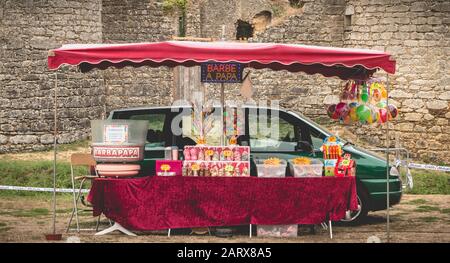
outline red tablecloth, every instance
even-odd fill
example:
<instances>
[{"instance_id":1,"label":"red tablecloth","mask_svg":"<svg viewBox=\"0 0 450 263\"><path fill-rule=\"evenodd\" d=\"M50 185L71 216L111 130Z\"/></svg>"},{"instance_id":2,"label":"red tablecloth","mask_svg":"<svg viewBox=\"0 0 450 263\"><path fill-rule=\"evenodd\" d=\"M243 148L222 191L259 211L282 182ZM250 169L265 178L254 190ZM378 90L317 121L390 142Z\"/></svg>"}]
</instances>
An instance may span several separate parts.
<instances>
[{"instance_id":1,"label":"red tablecloth","mask_svg":"<svg viewBox=\"0 0 450 263\"><path fill-rule=\"evenodd\" d=\"M93 183L88 199L94 206L94 216L104 213L106 217L119 223L126 228L136 230L153 230L173 228L181 228L254 224L268 225L273 224L318 224L327 220L337 221L343 218L347 209L353 210L357 209L356 186L355 177L286 178L228 177L170 177L153 176L133 179L96 179Z\"/></svg>"}]
</instances>

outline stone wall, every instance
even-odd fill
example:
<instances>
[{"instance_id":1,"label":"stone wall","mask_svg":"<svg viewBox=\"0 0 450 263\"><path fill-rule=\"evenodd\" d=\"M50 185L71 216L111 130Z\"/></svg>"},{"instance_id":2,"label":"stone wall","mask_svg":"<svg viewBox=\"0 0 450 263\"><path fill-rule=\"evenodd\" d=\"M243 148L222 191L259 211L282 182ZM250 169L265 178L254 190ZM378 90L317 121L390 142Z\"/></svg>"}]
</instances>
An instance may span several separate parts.
<instances>
[{"instance_id":1,"label":"stone wall","mask_svg":"<svg viewBox=\"0 0 450 263\"><path fill-rule=\"evenodd\" d=\"M258 13L265 10L272 11L272 1L262 0L224 0L220 1L214 0L203 0L200 4L201 37L220 39L222 36L222 25L225 25L225 40L236 40L236 23L238 19L250 22L253 17Z\"/></svg>"},{"instance_id":2,"label":"stone wall","mask_svg":"<svg viewBox=\"0 0 450 263\"><path fill-rule=\"evenodd\" d=\"M177 35L178 23L176 10L164 12L162 5L162 1L120 0L103 0L102 23L103 21L103 43L118 43L149 42L169 40L174 36ZM106 89L106 111L113 109L136 106L147 105L166 105L170 103L172 98L173 82L172 70L165 67L156 68L142 67L141 68L119 69L110 68L104 71L104 77Z\"/></svg>"},{"instance_id":3,"label":"stone wall","mask_svg":"<svg viewBox=\"0 0 450 263\"><path fill-rule=\"evenodd\" d=\"M0 153L10 151L43 149L53 142L53 101L55 81L55 72L47 71L47 50L69 43L100 43L102 38L101 9L101 1L84 0L80 1L44 1L22 0L12 1L0 0ZM60 121L58 127L61 134L59 141L65 143L86 137L87 133L85 128L89 126L89 119L101 116L104 98L97 72L81 79L81 74L73 70L63 69L57 72L60 86L58 104Z\"/></svg>"}]
</instances>

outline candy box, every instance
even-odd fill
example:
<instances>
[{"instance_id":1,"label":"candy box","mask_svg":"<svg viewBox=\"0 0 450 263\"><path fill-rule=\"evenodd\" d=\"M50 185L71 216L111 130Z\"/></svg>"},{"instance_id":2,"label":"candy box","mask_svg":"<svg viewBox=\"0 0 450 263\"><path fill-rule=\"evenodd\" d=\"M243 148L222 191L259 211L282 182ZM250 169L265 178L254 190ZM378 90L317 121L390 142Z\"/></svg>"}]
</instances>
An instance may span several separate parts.
<instances>
[{"instance_id":1,"label":"candy box","mask_svg":"<svg viewBox=\"0 0 450 263\"><path fill-rule=\"evenodd\" d=\"M298 229L298 225L294 224L296 225L257 225L257 236L264 237L297 237Z\"/></svg>"},{"instance_id":2,"label":"candy box","mask_svg":"<svg viewBox=\"0 0 450 263\"><path fill-rule=\"evenodd\" d=\"M260 159L255 160L255 161L257 169L258 177L267 177L265 178L272 177L285 177L286 171L287 162L286 161L281 159L277 159L277 163L272 164L268 164L267 159L266 160Z\"/></svg>"},{"instance_id":3,"label":"candy box","mask_svg":"<svg viewBox=\"0 0 450 263\"><path fill-rule=\"evenodd\" d=\"M346 155L343 157L338 159L335 168L335 175L340 177L347 176L355 176L356 171L354 159L353 161L350 157L350 155Z\"/></svg>"}]
</instances>

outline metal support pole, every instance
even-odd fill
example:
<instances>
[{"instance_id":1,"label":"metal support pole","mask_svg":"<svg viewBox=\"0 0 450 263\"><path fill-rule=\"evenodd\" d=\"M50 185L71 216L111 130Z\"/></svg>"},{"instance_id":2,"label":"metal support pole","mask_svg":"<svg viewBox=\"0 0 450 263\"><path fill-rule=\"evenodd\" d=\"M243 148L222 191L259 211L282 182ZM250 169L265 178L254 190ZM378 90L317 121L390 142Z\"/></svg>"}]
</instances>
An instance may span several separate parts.
<instances>
[{"instance_id":1,"label":"metal support pole","mask_svg":"<svg viewBox=\"0 0 450 263\"><path fill-rule=\"evenodd\" d=\"M252 238L252 224L250 224L249 229L249 238Z\"/></svg>"},{"instance_id":2,"label":"metal support pole","mask_svg":"<svg viewBox=\"0 0 450 263\"><path fill-rule=\"evenodd\" d=\"M390 150L389 152L390 145L389 124L389 117L388 117L386 121L386 145L387 149L386 154L386 160L387 164L386 173L386 177L387 181L386 186L386 200L387 210L386 208L387 214L387 223L386 227L387 235L387 241L389 244L390 240L390 216L389 211L390 207L390 183L389 179L390 175L389 176L390 171L389 166L389 156ZM386 101L386 109L388 116L389 116L389 98L388 100L389 92L389 76L387 73L386 78L386 94L387 92Z\"/></svg>"},{"instance_id":3,"label":"metal support pole","mask_svg":"<svg viewBox=\"0 0 450 263\"><path fill-rule=\"evenodd\" d=\"M53 175L53 194L52 198L53 204L53 234L56 234L56 172L57 152L57 73L55 73L55 80L54 101L54 154Z\"/></svg>"},{"instance_id":4,"label":"metal support pole","mask_svg":"<svg viewBox=\"0 0 450 263\"><path fill-rule=\"evenodd\" d=\"M221 99L222 117L222 128L221 145L224 146L225 146L225 111L225 100L224 87L224 83L221 83Z\"/></svg>"},{"instance_id":5,"label":"metal support pole","mask_svg":"<svg viewBox=\"0 0 450 263\"><path fill-rule=\"evenodd\" d=\"M332 227L332 223L330 219L329 221L329 227L330 235L330 239L333 239Z\"/></svg>"}]
</instances>

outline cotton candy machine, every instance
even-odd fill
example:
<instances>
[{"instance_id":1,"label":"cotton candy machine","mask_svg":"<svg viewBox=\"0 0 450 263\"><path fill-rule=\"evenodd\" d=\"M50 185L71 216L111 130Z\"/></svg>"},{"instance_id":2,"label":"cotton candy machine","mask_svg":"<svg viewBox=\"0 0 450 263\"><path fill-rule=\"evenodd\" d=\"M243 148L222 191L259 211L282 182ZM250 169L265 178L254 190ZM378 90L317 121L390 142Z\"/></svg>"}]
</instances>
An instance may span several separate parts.
<instances>
[{"instance_id":1,"label":"cotton candy machine","mask_svg":"<svg viewBox=\"0 0 450 263\"><path fill-rule=\"evenodd\" d=\"M91 120L92 136L92 153L95 160L100 163L97 167L99 175L115 177L134 176L138 175L141 166L137 164L130 164L144 159L144 148L146 141L146 137L148 129L148 121L142 120Z\"/></svg>"}]
</instances>

